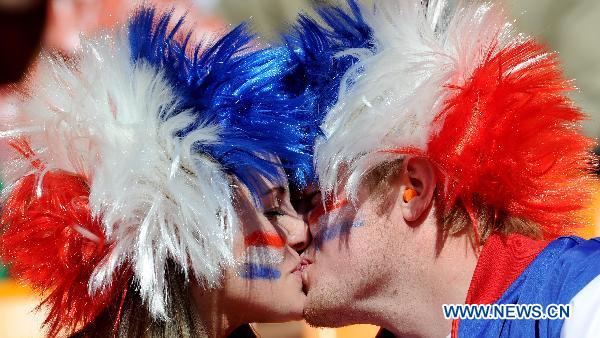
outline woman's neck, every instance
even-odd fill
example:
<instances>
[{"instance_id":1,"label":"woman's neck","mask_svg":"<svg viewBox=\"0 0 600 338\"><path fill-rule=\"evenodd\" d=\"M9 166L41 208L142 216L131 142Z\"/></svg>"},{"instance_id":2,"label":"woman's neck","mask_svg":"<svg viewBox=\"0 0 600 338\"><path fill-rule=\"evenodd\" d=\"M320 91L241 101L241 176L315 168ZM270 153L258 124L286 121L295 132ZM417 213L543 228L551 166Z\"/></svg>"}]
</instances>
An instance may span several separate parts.
<instances>
[{"instance_id":1,"label":"woman's neck","mask_svg":"<svg viewBox=\"0 0 600 338\"><path fill-rule=\"evenodd\" d=\"M241 328L246 323L240 316L240 310L231 308L223 300L218 290L204 290L194 287L192 291L194 302L204 335L209 338L223 338L230 337L235 332L239 332L238 328L252 331L247 327Z\"/></svg>"}]
</instances>

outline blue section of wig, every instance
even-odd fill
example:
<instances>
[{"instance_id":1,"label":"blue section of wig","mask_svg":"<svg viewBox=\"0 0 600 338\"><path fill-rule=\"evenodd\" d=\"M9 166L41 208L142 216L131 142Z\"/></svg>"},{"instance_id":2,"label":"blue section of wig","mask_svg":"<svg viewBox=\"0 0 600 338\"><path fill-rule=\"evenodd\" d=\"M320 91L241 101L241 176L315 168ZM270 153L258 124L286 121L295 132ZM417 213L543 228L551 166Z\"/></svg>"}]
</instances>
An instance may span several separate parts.
<instances>
[{"instance_id":1,"label":"blue section of wig","mask_svg":"<svg viewBox=\"0 0 600 338\"><path fill-rule=\"evenodd\" d=\"M348 0L348 8L332 6L315 8L324 24L317 23L314 19L302 14L289 33L283 36L284 46L288 49L289 57L287 69L289 73L285 81L285 87L291 97L300 97L304 102L305 109L309 112L306 117L310 124L307 134L311 141L306 141L310 146L312 155L315 138L322 134L320 126L328 111L337 101L341 83L343 76L356 61L354 56L343 53L352 49L365 48L373 48L373 31L366 22L356 1ZM297 165L308 169L310 182L316 179L311 156L310 162ZM296 183L301 186L306 183L301 181Z\"/></svg>"},{"instance_id":2,"label":"blue section of wig","mask_svg":"<svg viewBox=\"0 0 600 338\"><path fill-rule=\"evenodd\" d=\"M142 8L136 12L129 22L129 39L132 63L145 62L161 70L180 99L178 113L191 108L196 115L196 122L190 127L179 131L175 137L182 137L196 129L209 123L221 126L220 142L216 144L196 144L194 150L209 155L222 166L227 173L234 175L249 188L255 197L260 188L255 175L254 169L273 182L281 182L282 164L272 160L274 155L283 160L283 169L293 172L298 178L305 177L310 170L305 163L310 163L310 146L307 142L307 132L310 128L310 122L305 119L306 111L302 99L290 97L284 85L284 79L288 74L287 69L288 51L283 48L270 48L259 50L249 50L249 44L254 37L248 32L246 23L239 25L211 45L190 46L190 32L180 40L175 38L180 32L184 17L171 24L172 13L158 15L153 8ZM173 116L162 116L166 120Z\"/></svg>"}]
</instances>

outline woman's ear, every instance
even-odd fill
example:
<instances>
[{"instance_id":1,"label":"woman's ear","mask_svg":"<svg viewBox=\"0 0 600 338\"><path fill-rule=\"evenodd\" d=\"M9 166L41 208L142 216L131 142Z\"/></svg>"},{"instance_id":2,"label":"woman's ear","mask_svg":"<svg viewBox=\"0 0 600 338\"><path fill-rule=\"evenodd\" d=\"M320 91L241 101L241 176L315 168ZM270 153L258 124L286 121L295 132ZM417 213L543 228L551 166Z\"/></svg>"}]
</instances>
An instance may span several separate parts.
<instances>
[{"instance_id":1,"label":"woman's ear","mask_svg":"<svg viewBox=\"0 0 600 338\"><path fill-rule=\"evenodd\" d=\"M435 172L432 163L425 158L415 157L406 157L403 161L405 177L405 184L402 185L401 194L402 214L406 222L415 222L422 218L429 208L432 202L436 184Z\"/></svg>"}]
</instances>

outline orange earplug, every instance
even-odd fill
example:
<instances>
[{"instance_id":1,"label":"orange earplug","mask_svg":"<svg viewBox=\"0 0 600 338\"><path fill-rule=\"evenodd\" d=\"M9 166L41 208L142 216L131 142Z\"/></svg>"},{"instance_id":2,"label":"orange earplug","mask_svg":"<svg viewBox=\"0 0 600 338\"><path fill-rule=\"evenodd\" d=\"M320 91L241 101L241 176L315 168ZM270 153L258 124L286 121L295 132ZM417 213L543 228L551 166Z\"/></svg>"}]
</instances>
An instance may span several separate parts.
<instances>
[{"instance_id":1,"label":"orange earplug","mask_svg":"<svg viewBox=\"0 0 600 338\"><path fill-rule=\"evenodd\" d=\"M417 191L414 189L410 188L406 188L403 195L403 200L406 204L407 203L415 197L417 196Z\"/></svg>"}]
</instances>

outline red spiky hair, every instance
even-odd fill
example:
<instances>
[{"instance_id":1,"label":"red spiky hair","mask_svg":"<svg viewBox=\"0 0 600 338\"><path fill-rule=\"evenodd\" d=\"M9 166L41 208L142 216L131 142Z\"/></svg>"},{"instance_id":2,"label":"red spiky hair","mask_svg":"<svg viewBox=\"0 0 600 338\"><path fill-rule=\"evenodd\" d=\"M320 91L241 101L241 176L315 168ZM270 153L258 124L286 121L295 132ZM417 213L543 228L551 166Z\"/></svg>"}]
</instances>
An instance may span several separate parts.
<instances>
[{"instance_id":1,"label":"red spiky hair","mask_svg":"<svg viewBox=\"0 0 600 338\"><path fill-rule=\"evenodd\" d=\"M449 209L460 199L471 216L474 199L500 213L533 221L539 225L545 237L550 239L584 225L578 212L589 205L592 194L591 174L593 141L581 133L579 122L585 117L565 94L572 89L571 83L563 79L557 58L535 42L529 41L514 43L498 51L489 53L464 84L447 87L453 92L440 113L435 117L434 122L443 124L440 132L431 136L428 145L427 156L442 170L440 191L443 207Z\"/></svg>"},{"instance_id":2,"label":"red spiky hair","mask_svg":"<svg viewBox=\"0 0 600 338\"><path fill-rule=\"evenodd\" d=\"M573 85L564 79L556 56L532 40L516 33L501 7L488 1L462 2L458 5L449 2L379 1L365 21L373 30L372 47L347 52L356 58L354 65L344 76L338 100L328 112L321 126L324 136L318 138L315 147L315 164L320 186L326 196L337 196L341 191L356 202L363 174L384 163L410 156L426 157L437 169L436 207L452 232L463 227L463 207L473 223L476 245L479 233L487 235L492 231L522 231L536 237L540 235L550 239L585 224L578 212L588 206L593 190L593 141L581 134L580 123L585 117L567 96ZM477 220L487 223L480 233L477 228Z\"/></svg>"},{"instance_id":3,"label":"red spiky hair","mask_svg":"<svg viewBox=\"0 0 600 338\"><path fill-rule=\"evenodd\" d=\"M18 279L46 296L40 306L49 306L49 314L44 324L49 326L48 336L55 336L62 332L72 333L92 320L115 300L117 289L127 287L116 281L110 288L92 295L88 294L88 282L92 272L108 251L101 225L97 219L93 219L88 205L89 187L84 178L62 171L51 171L44 174L40 183L37 174L31 174L20 179L8 197L0 217L0 223L4 229L0 239L0 255L11 264L11 274Z\"/></svg>"}]
</instances>

